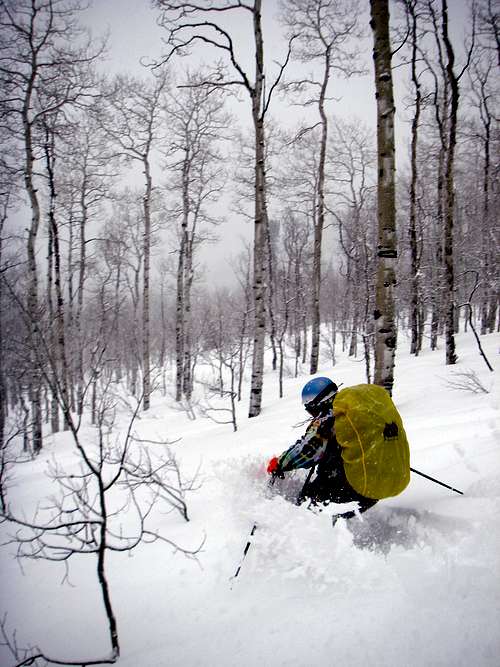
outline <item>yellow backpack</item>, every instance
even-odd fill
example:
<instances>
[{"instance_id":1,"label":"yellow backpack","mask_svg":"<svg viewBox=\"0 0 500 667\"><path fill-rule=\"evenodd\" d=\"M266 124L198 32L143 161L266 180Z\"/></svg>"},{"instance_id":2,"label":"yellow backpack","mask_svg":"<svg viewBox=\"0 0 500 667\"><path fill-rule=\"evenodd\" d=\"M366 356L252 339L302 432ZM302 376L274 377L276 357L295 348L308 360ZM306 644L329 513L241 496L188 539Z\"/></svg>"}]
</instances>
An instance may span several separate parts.
<instances>
[{"instance_id":1,"label":"yellow backpack","mask_svg":"<svg viewBox=\"0 0 500 667\"><path fill-rule=\"evenodd\" d=\"M381 499L400 494L409 483L410 475L409 446L401 418L388 392L378 385L360 384L340 390L335 397L333 404L336 438L342 449L342 456L347 479L352 487L359 493L368 498Z\"/></svg>"}]
</instances>

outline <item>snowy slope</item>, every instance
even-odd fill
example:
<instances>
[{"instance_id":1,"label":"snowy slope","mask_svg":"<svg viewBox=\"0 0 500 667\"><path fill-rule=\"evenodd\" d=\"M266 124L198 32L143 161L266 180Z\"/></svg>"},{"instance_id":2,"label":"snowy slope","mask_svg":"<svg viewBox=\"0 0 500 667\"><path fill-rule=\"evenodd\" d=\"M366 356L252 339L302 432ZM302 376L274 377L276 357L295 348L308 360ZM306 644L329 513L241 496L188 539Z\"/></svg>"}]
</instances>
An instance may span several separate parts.
<instances>
[{"instance_id":1,"label":"snowy slope","mask_svg":"<svg viewBox=\"0 0 500 667\"><path fill-rule=\"evenodd\" d=\"M196 562L158 543L139 547L132 555L114 554L107 560L112 599L117 617L123 667L230 667L317 667L366 665L370 667L498 665L500 652L500 404L497 372L489 373L470 333L457 337L459 364L453 368L444 366L444 352L424 351L418 360L409 356L405 339L401 336L394 396L410 440L412 466L465 492L463 497L413 474L409 488L397 498L381 502L359 520L341 521L332 529L328 513L316 514L285 499L298 493L303 477L299 473L268 489L264 463L301 435L305 416L298 397L306 377L285 379L285 398L279 400L276 378L266 375L263 413L259 418L246 419L247 400L241 407L237 434L227 425L218 425L203 419L192 421L174 409L171 400L158 398L149 414L136 424L141 438L179 440L172 446L186 475L200 467L201 488L188 498L189 524L173 513L159 518L170 538L191 549L205 540ZM100 656L108 651L105 619L95 576L95 559L88 556L71 560L68 579L63 565L40 561L22 561L24 575L13 557L13 545L0 550L3 594L0 613L8 612L8 628L16 628L19 645L38 644L45 652L60 657ZM69 459L67 436L61 434L51 440L40 460L21 466L10 494L16 507L28 507L47 485L42 468L52 454ZM339 350L336 368L326 365L320 371L347 385L364 381L364 363L347 359ZM490 393L451 389L448 383L455 373L473 369ZM493 365L499 367L499 336L483 337L483 345ZM254 522L258 526L238 579L232 580ZM4 651L0 653L0 665L14 664Z\"/></svg>"}]
</instances>

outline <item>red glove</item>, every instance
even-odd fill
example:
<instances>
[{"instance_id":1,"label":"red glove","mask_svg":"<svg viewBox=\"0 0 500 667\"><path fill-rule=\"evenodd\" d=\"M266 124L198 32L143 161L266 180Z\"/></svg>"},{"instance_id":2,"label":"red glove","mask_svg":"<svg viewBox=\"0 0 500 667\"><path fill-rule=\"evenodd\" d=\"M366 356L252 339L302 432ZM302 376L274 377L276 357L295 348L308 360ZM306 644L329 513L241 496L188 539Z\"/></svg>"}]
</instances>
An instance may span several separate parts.
<instances>
[{"instance_id":1,"label":"red glove","mask_svg":"<svg viewBox=\"0 0 500 667\"><path fill-rule=\"evenodd\" d=\"M267 468L267 472L272 475L278 475L280 471L279 466L278 457L273 457L268 463Z\"/></svg>"}]
</instances>

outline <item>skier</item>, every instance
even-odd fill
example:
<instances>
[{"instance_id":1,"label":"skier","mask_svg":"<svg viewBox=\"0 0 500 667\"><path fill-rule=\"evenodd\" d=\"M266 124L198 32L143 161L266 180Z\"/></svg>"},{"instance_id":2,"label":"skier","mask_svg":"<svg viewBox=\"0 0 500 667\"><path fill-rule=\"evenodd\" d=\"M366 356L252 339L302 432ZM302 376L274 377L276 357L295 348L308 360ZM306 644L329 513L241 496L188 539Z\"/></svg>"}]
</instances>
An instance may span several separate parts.
<instances>
[{"instance_id":1,"label":"skier","mask_svg":"<svg viewBox=\"0 0 500 667\"><path fill-rule=\"evenodd\" d=\"M353 510L333 515L334 522L339 517L347 519L367 510L377 503L378 499L365 497L356 491L347 480L342 457L342 449L336 439L334 423L333 403L339 387L328 377L317 377L307 382L302 391L302 402L307 412L313 417L303 437L278 457L273 457L268 463L267 472L273 476L283 478L284 473L299 468L310 468L317 465L315 473L306 483L297 502L301 503L308 498L311 505L327 505L331 503L346 503L357 502L357 511Z\"/></svg>"}]
</instances>

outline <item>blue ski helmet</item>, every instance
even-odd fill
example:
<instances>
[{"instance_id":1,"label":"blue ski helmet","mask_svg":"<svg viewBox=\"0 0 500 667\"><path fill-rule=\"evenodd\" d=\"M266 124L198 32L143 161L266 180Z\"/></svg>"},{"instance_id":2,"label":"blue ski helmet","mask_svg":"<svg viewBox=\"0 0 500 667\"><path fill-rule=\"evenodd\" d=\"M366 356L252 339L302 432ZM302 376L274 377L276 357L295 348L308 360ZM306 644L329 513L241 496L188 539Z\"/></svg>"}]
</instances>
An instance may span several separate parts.
<instances>
[{"instance_id":1,"label":"blue ski helmet","mask_svg":"<svg viewBox=\"0 0 500 667\"><path fill-rule=\"evenodd\" d=\"M318 377L312 379L306 383L302 391L302 402L305 408L311 413L315 412L315 408L324 400L333 396L338 390L338 386L330 379L326 377Z\"/></svg>"}]
</instances>

